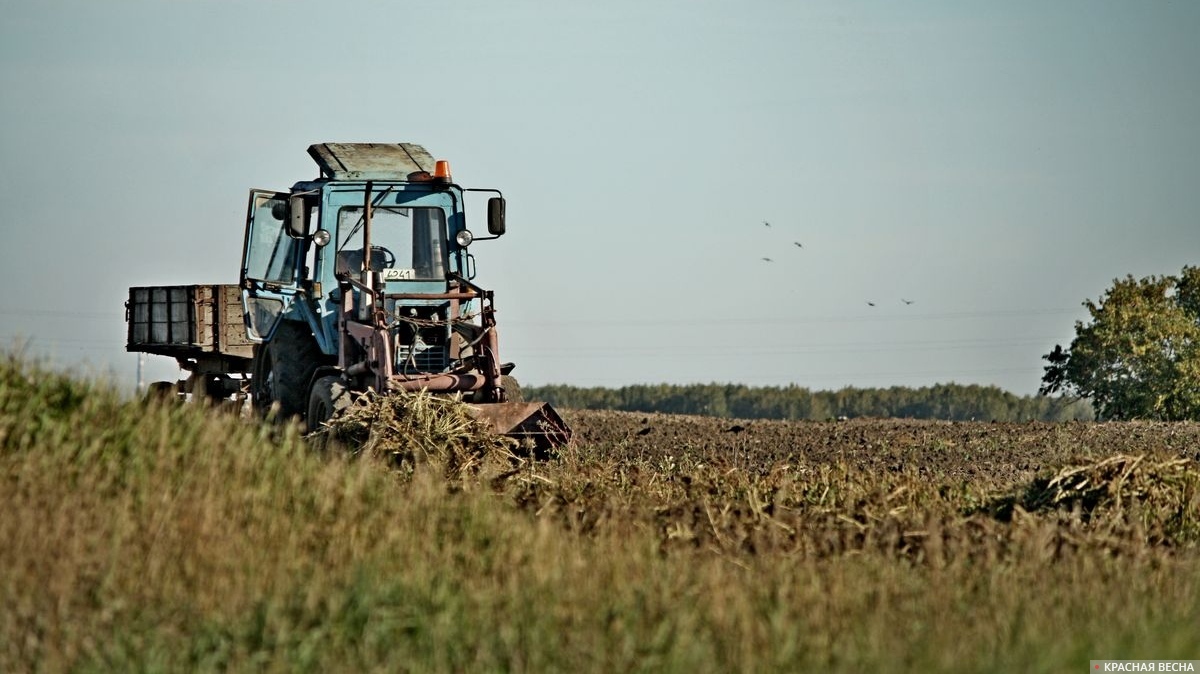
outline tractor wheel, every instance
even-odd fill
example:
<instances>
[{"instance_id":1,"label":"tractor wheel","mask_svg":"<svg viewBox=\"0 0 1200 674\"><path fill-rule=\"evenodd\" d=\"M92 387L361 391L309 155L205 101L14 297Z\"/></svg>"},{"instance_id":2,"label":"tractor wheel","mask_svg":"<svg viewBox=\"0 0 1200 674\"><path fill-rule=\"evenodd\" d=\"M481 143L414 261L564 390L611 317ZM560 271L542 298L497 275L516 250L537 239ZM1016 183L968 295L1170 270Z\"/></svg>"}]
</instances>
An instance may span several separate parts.
<instances>
[{"instance_id":1,"label":"tractor wheel","mask_svg":"<svg viewBox=\"0 0 1200 674\"><path fill-rule=\"evenodd\" d=\"M305 415L308 399L308 385L322 354L306 323L286 320L280 323L271 340L255 346L251 389L252 403L260 413L267 414L278 405L277 418L283 420Z\"/></svg>"},{"instance_id":2,"label":"tractor wheel","mask_svg":"<svg viewBox=\"0 0 1200 674\"><path fill-rule=\"evenodd\" d=\"M335 417L350 406L352 402L350 392L345 382L341 377L332 375L320 378L314 383L309 397L306 420L308 433L312 433L320 429L324 423Z\"/></svg>"}]
</instances>

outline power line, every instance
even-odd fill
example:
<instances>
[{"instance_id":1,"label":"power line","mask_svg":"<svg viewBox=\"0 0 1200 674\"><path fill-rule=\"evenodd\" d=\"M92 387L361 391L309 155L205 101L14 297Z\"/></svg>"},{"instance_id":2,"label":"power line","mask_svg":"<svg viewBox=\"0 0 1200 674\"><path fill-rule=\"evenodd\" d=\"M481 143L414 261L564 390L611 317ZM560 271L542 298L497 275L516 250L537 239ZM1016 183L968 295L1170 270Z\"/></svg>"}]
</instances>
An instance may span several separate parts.
<instances>
[{"instance_id":1,"label":"power line","mask_svg":"<svg viewBox=\"0 0 1200 674\"><path fill-rule=\"evenodd\" d=\"M5 340L9 343L24 344L81 344L110 347L124 349L124 343L112 340L87 339L68 337L47 337L42 335L23 333L16 333L7 335L0 335L0 340Z\"/></svg>"},{"instance_id":2,"label":"power line","mask_svg":"<svg viewBox=\"0 0 1200 674\"><path fill-rule=\"evenodd\" d=\"M973 377L1020 374L1040 375L1041 369L1025 368L989 368L985 369L957 370L883 371L874 371L868 374L845 372L814 372L792 371L761 375L739 374L731 383L747 385L774 386L794 385L809 388L820 382L837 382L838 386L852 386L858 388L887 388L896 384L891 383L874 385L850 384L849 379L863 380L868 378L873 380L888 379L903 381L918 379L925 381L932 379L945 383ZM646 385L647 381L631 382L629 377L590 377L574 377L593 382L606 382L623 386ZM683 386L688 384L665 381L654 381L651 385L662 384ZM717 376L697 383L721 382ZM588 385L570 384L586 388Z\"/></svg>"},{"instance_id":3,"label":"power line","mask_svg":"<svg viewBox=\"0 0 1200 674\"><path fill-rule=\"evenodd\" d=\"M996 350L1013 347L1032 346L1048 347L1061 339L1056 337L1041 338L917 341L890 343L880 341L777 345L755 345L745 353L747 358L763 356L814 353L877 353L884 352L966 350ZM581 357L614 358L637 356L671 357L675 356L690 358L707 356L728 357L738 346L707 344L685 344L676 346L643 344L628 346L611 345L538 347L534 346L510 346L505 349L507 353L527 354L538 359L549 358L577 358Z\"/></svg>"},{"instance_id":4,"label":"power line","mask_svg":"<svg viewBox=\"0 0 1200 674\"><path fill-rule=\"evenodd\" d=\"M81 318L98 319L102 318L115 319L125 322L123 306L119 311L103 312L74 311L42 309L6 309L0 308L0 315L7 316L35 316L59 318Z\"/></svg>"},{"instance_id":5,"label":"power line","mask_svg":"<svg viewBox=\"0 0 1200 674\"><path fill-rule=\"evenodd\" d=\"M729 324L752 325L781 325L823 323L837 323L955 320L1066 315L1078 314L1079 309L1047 309L1037 310L968 311L957 312L836 316L838 315L775 317L734 317L702 316L680 319L664 318L616 319L612 318L598 319L529 320L511 319L505 321L506 327L623 327L725 325Z\"/></svg>"}]
</instances>

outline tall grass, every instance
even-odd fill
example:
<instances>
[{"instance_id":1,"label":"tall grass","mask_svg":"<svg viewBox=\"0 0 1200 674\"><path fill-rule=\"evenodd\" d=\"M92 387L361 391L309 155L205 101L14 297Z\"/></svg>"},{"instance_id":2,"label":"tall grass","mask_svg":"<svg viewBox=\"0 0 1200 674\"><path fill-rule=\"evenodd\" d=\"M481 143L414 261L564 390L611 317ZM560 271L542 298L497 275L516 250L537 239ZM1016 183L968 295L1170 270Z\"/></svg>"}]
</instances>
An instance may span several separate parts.
<instances>
[{"instance_id":1,"label":"tall grass","mask_svg":"<svg viewBox=\"0 0 1200 674\"><path fill-rule=\"evenodd\" d=\"M878 475L848 465L711 465L683 456L667 465L573 446L558 460L538 464L499 454L494 465L448 478L447 464L436 456L400 471L387 456L314 448L291 427L262 426L200 407L129 402L100 384L69 380L9 357L0 368L0 671L745 671L860 670L1077 671L1091 658L1199 658L1200 566L1191 527L1198 509L1193 465L1170 471L1173 482L1148 501L1124 500L1119 520L1108 511L1038 506L1021 494L994 494L986 484L939 484L917 474ZM1184 525L1156 528L1151 520L1174 516Z\"/></svg>"}]
</instances>

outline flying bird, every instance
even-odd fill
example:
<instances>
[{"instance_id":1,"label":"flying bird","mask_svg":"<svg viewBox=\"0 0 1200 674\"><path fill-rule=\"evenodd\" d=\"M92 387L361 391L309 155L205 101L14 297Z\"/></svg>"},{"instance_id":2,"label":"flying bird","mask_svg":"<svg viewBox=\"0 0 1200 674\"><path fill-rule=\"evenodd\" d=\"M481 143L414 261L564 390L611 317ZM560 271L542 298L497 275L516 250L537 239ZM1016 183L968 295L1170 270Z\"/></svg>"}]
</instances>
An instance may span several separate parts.
<instances>
[{"instance_id":1,"label":"flying bird","mask_svg":"<svg viewBox=\"0 0 1200 674\"><path fill-rule=\"evenodd\" d=\"M803 248L803 244L799 242L794 242L794 245L800 248Z\"/></svg>"},{"instance_id":2,"label":"flying bird","mask_svg":"<svg viewBox=\"0 0 1200 674\"><path fill-rule=\"evenodd\" d=\"M876 306L876 304L875 303L871 301L867 301L866 304L872 307Z\"/></svg>"},{"instance_id":3,"label":"flying bird","mask_svg":"<svg viewBox=\"0 0 1200 674\"><path fill-rule=\"evenodd\" d=\"M772 258L767 257L763 257L760 259L766 262L773 262Z\"/></svg>"},{"instance_id":4,"label":"flying bird","mask_svg":"<svg viewBox=\"0 0 1200 674\"><path fill-rule=\"evenodd\" d=\"M763 221L763 225L769 228L772 225L767 221Z\"/></svg>"},{"instance_id":5,"label":"flying bird","mask_svg":"<svg viewBox=\"0 0 1200 674\"><path fill-rule=\"evenodd\" d=\"M909 305L913 304L915 302L913 300L909 300L902 298L901 298L904 303L904 304Z\"/></svg>"}]
</instances>

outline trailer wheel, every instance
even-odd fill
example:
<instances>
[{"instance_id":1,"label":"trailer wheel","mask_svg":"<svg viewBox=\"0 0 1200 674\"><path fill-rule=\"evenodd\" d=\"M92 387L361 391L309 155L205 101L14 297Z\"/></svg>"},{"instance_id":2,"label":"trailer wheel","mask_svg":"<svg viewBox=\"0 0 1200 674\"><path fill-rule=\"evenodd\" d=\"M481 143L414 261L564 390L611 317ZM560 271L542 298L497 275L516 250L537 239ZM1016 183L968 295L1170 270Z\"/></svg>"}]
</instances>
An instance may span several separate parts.
<instances>
[{"instance_id":1,"label":"trailer wheel","mask_svg":"<svg viewBox=\"0 0 1200 674\"><path fill-rule=\"evenodd\" d=\"M308 433L312 433L320 429L323 424L349 407L352 403L350 392L345 382L341 377L333 375L320 378L314 383L309 397L306 420Z\"/></svg>"},{"instance_id":2,"label":"trailer wheel","mask_svg":"<svg viewBox=\"0 0 1200 674\"><path fill-rule=\"evenodd\" d=\"M161 381L157 381L150 384L147 388L144 399L147 401L160 402L170 402L177 401L179 397L177 385L175 382Z\"/></svg>"},{"instance_id":3,"label":"trailer wheel","mask_svg":"<svg viewBox=\"0 0 1200 674\"><path fill-rule=\"evenodd\" d=\"M194 401L202 402L217 405L230 397L234 388L231 379L225 374L208 374L194 373L189 376L184 388L191 393Z\"/></svg>"},{"instance_id":4,"label":"trailer wheel","mask_svg":"<svg viewBox=\"0 0 1200 674\"><path fill-rule=\"evenodd\" d=\"M306 323L295 321L285 320L280 323L271 340L255 346L251 390L253 406L262 414L267 414L278 404L278 419L283 420L304 415L307 409L308 383L318 365L321 352Z\"/></svg>"}]
</instances>

